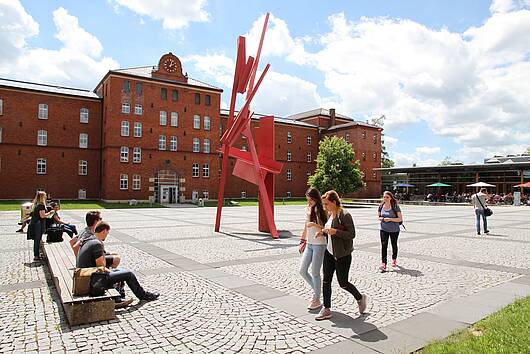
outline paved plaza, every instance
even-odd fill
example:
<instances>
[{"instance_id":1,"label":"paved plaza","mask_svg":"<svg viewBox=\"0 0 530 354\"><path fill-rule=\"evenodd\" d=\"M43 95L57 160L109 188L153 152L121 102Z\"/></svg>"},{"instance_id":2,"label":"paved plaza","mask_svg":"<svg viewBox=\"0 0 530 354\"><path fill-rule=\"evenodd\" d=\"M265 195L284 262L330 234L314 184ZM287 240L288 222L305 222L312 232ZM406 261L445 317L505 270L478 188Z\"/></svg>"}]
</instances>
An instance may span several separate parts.
<instances>
[{"instance_id":1,"label":"paved plaza","mask_svg":"<svg viewBox=\"0 0 530 354\"><path fill-rule=\"evenodd\" d=\"M135 270L145 288L161 292L159 301L140 303L136 300L130 308L117 310L115 320L80 326L69 327L46 265L32 264L32 243L24 235L15 233L19 212L1 212L0 220L0 352L96 352L290 353L313 352L346 353L400 353L418 349L434 338L447 336L453 330L463 328L522 296L530 296L530 207L493 207L494 214L489 220L491 235L477 237L474 230L474 214L471 206L402 206L407 230L400 233L399 269L379 274L380 246L376 207L348 209L354 218L357 234L350 275L351 282L370 298L366 314L359 316L353 296L339 288L335 278L332 301L334 314L330 321L315 322L316 313L306 309L312 293L299 274L298 240L303 226L304 206L277 206L276 221L282 237L277 241L257 231L257 207L224 208L221 233L214 233L215 208L138 209L102 210L103 217L112 227L105 249L122 254L122 267ZM61 217L83 228L85 211L61 211Z\"/></svg>"}]
</instances>

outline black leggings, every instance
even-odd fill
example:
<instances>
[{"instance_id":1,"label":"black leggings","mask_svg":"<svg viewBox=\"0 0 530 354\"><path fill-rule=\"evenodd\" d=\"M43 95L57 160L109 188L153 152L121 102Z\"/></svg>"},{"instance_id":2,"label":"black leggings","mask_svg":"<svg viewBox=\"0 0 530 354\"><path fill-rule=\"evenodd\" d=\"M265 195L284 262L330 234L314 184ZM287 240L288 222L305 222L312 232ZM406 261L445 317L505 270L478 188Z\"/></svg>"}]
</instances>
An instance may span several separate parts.
<instances>
[{"instance_id":1,"label":"black leggings","mask_svg":"<svg viewBox=\"0 0 530 354\"><path fill-rule=\"evenodd\" d=\"M362 296L355 286L348 281L348 276L352 258L351 254L340 258L336 259L326 250L324 255L323 266L323 290L324 308L331 308L331 298L332 290L331 285L333 274L336 270L337 279L339 283L340 287L351 293L355 298L357 300L361 300Z\"/></svg>"},{"instance_id":2,"label":"black leggings","mask_svg":"<svg viewBox=\"0 0 530 354\"><path fill-rule=\"evenodd\" d=\"M386 231L380 230L380 236L382 247L382 263L386 264L387 262L387 252L389 236L391 241L392 247L392 258L393 260L397 259L398 249L397 241L398 241L399 232L400 231L391 233Z\"/></svg>"}]
</instances>

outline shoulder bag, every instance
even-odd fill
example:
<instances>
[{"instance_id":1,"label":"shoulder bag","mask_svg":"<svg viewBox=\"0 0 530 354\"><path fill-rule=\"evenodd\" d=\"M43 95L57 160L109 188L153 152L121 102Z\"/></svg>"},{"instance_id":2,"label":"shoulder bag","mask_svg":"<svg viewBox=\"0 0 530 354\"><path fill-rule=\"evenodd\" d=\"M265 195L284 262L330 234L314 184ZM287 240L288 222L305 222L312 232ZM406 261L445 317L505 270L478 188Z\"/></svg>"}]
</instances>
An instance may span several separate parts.
<instances>
[{"instance_id":1,"label":"shoulder bag","mask_svg":"<svg viewBox=\"0 0 530 354\"><path fill-rule=\"evenodd\" d=\"M92 267L88 268L75 268L73 278L73 287L72 292L74 296L85 296L90 294L91 277L93 273L97 272L101 272L105 273L105 267Z\"/></svg>"},{"instance_id":2,"label":"shoulder bag","mask_svg":"<svg viewBox=\"0 0 530 354\"><path fill-rule=\"evenodd\" d=\"M485 206L484 205L480 199L478 195L479 194L475 194L475 196L484 210L484 215L487 217L492 215L493 213L493 211L489 208Z\"/></svg>"}]
</instances>

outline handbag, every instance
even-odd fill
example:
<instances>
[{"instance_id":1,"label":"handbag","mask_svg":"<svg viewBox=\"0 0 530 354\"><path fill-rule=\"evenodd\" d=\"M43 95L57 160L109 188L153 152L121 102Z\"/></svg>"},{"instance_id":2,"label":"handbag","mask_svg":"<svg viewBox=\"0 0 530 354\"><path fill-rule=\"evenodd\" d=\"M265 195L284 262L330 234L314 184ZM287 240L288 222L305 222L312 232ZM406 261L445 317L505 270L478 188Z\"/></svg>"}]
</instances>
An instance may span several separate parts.
<instances>
[{"instance_id":1,"label":"handbag","mask_svg":"<svg viewBox=\"0 0 530 354\"><path fill-rule=\"evenodd\" d=\"M98 272L105 272L105 267L101 267L79 268L74 268L73 283L73 287L72 292L74 296L84 296L89 295L90 289L91 277L93 273Z\"/></svg>"},{"instance_id":2,"label":"handbag","mask_svg":"<svg viewBox=\"0 0 530 354\"><path fill-rule=\"evenodd\" d=\"M306 247L307 243L305 239L300 239L299 252L299 253L303 253Z\"/></svg>"},{"instance_id":3,"label":"handbag","mask_svg":"<svg viewBox=\"0 0 530 354\"><path fill-rule=\"evenodd\" d=\"M108 279L109 276L107 272L100 272L98 271L91 274L90 281L89 295L93 297L96 296L103 296L105 293L107 289Z\"/></svg>"},{"instance_id":4,"label":"handbag","mask_svg":"<svg viewBox=\"0 0 530 354\"><path fill-rule=\"evenodd\" d=\"M492 215L493 213L493 211L489 208L484 206L482 202L477 194L475 194L475 196L484 210L484 215L487 217Z\"/></svg>"}]
</instances>

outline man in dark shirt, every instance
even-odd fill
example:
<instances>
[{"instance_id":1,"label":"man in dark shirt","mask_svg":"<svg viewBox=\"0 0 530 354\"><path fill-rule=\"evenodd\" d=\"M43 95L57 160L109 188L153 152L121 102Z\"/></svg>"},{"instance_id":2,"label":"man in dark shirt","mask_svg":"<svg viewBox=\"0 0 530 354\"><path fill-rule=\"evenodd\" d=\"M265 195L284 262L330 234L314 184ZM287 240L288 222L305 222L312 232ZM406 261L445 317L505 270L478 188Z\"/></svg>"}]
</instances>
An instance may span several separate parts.
<instances>
[{"instance_id":1,"label":"man in dark shirt","mask_svg":"<svg viewBox=\"0 0 530 354\"><path fill-rule=\"evenodd\" d=\"M77 258L77 267L81 268L105 266L109 273L108 282L107 286L110 288L115 284L125 281L129 287L138 299L148 301L156 300L159 296L159 293L145 291L138 281L135 275L131 271L120 269L108 270L105 257L104 242L110 230L110 225L102 220L95 228L95 234L83 239Z\"/></svg>"}]
</instances>

